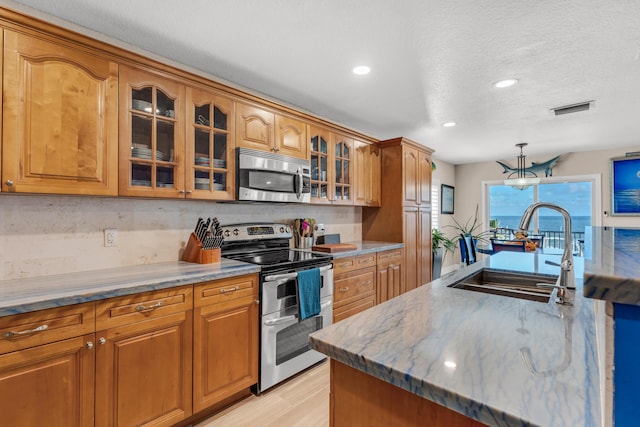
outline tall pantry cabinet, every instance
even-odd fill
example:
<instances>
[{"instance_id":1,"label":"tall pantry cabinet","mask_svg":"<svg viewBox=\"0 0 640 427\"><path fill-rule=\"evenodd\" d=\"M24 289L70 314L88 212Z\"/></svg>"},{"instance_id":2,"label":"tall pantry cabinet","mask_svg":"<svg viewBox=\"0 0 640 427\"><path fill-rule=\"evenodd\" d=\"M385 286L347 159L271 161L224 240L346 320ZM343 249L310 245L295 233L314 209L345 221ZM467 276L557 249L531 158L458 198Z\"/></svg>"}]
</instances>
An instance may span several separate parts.
<instances>
[{"instance_id":1,"label":"tall pantry cabinet","mask_svg":"<svg viewBox=\"0 0 640 427\"><path fill-rule=\"evenodd\" d=\"M401 291L406 292L431 281L431 182L431 149L405 138L397 138L377 143L381 150L382 175L381 186L381 208L363 208L363 240L401 242L405 244L405 280Z\"/></svg>"}]
</instances>

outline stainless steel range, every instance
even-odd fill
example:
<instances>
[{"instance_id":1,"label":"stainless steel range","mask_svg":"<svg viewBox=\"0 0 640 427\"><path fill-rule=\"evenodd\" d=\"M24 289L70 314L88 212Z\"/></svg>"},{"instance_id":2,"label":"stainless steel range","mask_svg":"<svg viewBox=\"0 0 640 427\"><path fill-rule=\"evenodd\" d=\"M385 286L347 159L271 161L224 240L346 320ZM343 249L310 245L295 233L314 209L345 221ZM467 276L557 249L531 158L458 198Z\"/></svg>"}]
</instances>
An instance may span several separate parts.
<instances>
[{"instance_id":1,"label":"stainless steel range","mask_svg":"<svg viewBox=\"0 0 640 427\"><path fill-rule=\"evenodd\" d=\"M288 225L275 223L259 223L257 224L238 224L223 226L224 243L222 249L222 257L260 265L260 305L261 309L260 340L260 374L257 393L261 392L291 376L324 359L324 355L311 349L308 339L309 334L331 324L332 320L333 271L331 255L291 249L289 243L292 236L292 230ZM319 267L321 276L321 311L318 315L298 321L298 303L296 282L298 271Z\"/></svg>"}]
</instances>

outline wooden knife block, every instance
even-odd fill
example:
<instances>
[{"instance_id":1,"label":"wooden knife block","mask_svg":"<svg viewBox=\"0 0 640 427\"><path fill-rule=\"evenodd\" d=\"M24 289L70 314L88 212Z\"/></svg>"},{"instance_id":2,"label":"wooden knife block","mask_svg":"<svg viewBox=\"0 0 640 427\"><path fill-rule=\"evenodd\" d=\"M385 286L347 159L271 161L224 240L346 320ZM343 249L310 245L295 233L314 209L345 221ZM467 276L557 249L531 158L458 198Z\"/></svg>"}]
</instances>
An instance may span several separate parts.
<instances>
[{"instance_id":1,"label":"wooden knife block","mask_svg":"<svg viewBox=\"0 0 640 427\"><path fill-rule=\"evenodd\" d=\"M195 233L191 233L190 237L184 250L182 257L182 261L194 263L204 264L220 262L221 258L221 248L202 249L202 245Z\"/></svg>"}]
</instances>

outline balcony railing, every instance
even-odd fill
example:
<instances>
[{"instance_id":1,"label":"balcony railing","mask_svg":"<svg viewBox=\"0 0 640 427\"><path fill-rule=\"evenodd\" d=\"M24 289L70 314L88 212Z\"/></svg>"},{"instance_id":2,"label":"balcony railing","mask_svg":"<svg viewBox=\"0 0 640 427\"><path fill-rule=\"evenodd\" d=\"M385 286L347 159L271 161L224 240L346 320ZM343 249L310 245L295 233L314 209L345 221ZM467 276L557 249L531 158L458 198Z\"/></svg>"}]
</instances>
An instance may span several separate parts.
<instances>
[{"instance_id":1,"label":"balcony railing","mask_svg":"<svg viewBox=\"0 0 640 427\"><path fill-rule=\"evenodd\" d=\"M528 231L529 235L533 235L544 236L543 248L551 248L564 249L564 231L548 230L540 230L537 234L532 231ZM574 255L581 256L583 255L584 237L584 232L572 232L572 248ZM508 228L498 228L490 230L495 238L500 239L509 240L515 238L515 232L516 230Z\"/></svg>"}]
</instances>

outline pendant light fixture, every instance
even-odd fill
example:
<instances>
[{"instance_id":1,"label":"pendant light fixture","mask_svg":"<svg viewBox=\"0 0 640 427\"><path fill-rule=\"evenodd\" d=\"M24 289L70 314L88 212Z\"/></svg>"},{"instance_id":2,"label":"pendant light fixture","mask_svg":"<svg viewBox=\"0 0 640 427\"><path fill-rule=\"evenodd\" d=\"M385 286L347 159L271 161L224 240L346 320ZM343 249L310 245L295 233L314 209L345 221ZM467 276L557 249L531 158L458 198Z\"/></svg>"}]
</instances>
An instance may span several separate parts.
<instances>
[{"instance_id":1,"label":"pendant light fixture","mask_svg":"<svg viewBox=\"0 0 640 427\"><path fill-rule=\"evenodd\" d=\"M525 167L525 161L526 157L523 153L523 147L527 146L527 143L517 143L515 146L520 148L520 154L518 157L518 164L517 169L510 174L504 181L504 184L519 190L523 190L533 185L537 184L541 181L534 172Z\"/></svg>"}]
</instances>

